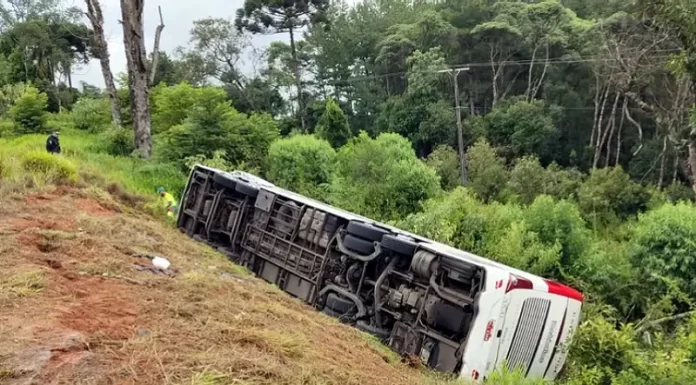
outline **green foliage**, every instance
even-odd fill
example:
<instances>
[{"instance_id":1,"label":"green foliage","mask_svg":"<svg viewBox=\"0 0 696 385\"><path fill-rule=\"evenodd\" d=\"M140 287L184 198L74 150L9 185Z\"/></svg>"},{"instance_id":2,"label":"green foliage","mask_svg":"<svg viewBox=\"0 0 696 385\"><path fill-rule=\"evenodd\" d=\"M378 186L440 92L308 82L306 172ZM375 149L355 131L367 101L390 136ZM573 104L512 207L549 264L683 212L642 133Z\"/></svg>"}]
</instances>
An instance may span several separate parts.
<instances>
[{"instance_id":1,"label":"green foliage","mask_svg":"<svg viewBox=\"0 0 696 385\"><path fill-rule=\"evenodd\" d=\"M427 165L434 169L440 178L441 187L445 190L452 190L461 183L461 179L459 167L459 158L457 152L452 147L445 145L441 145L434 150L428 157L426 161Z\"/></svg>"},{"instance_id":2,"label":"green foliage","mask_svg":"<svg viewBox=\"0 0 696 385\"><path fill-rule=\"evenodd\" d=\"M130 129L113 125L101 134L101 138L105 147L105 150L108 154L116 156L127 156L131 154L135 151L134 138L134 132Z\"/></svg>"},{"instance_id":3,"label":"green foliage","mask_svg":"<svg viewBox=\"0 0 696 385\"><path fill-rule=\"evenodd\" d=\"M336 159L336 152L327 141L319 139L311 135L295 135L288 138L278 140L271 144L268 154L268 168L267 175L270 181L281 187L320 199L327 199L328 184L332 181Z\"/></svg>"},{"instance_id":4,"label":"green foliage","mask_svg":"<svg viewBox=\"0 0 696 385\"><path fill-rule=\"evenodd\" d=\"M677 182L678 183L673 183L666 187L664 191L670 201L676 203L676 202L685 201L685 202L694 201L694 190L689 187Z\"/></svg>"},{"instance_id":5,"label":"green foliage","mask_svg":"<svg viewBox=\"0 0 696 385\"><path fill-rule=\"evenodd\" d=\"M202 155L206 158L212 158L215 151L222 150L225 154L224 158L232 164L246 163L247 167L263 170L268 149L271 143L279 137L279 131L272 117L266 114L255 114L248 116L238 112L230 106L228 102L218 102L213 98L202 105L194 107L190 112L184 123L173 127L161 135L160 140L159 154L163 159L180 165L182 169L186 169L186 158L193 156Z\"/></svg>"},{"instance_id":6,"label":"green foliage","mask_svg":"<svg viewBox=\"0 0 696 385\"><path fill-rule=\"evenodd\" d=\"M352 132L348 122L342 110L333 98L329 98L326 103L326 106L324 112L319 120L315 130L318 137L326 140L335 148L345 145L352 136Z\"/></svg>"},{"instance_id":7,"label":"green foliage","mask_svg":"<svg viewBox=\"0 0 696 385\"><path fill-rule=\"evenodd\" d=\"M582 185L578 191L578 201L580 209L587 220L595 225L608 224L614 222L616 218L625 219L642 211L646 208L650 198L649 192L642 186L632 181L629 175L625 173L621 167L592 170L589 177Z\"/></svg>"},{"instance_id":8,"label":"green foliage","mask_svg":"<svg viewBox=\"0 0 696 385\"><path fill-rule=\"evenodd\" d=\"M589 243L586 227L578 209L573 203L566 201L557 201L548 196L539 196L524 213L523 217L529 231L537 234L540 241L547 245L559 245L561 258L559 267L569 272L576 270L581 257L585 252Z\"/></svg>"},{"instance_id":9,"label":"green foliage","mask_svg":"<svg viewBox=\"0 0 696 385\"><path fill-rule=\"evenodd\" d=\"M153 89L151 94L152 106L152 124L154 133L161 133L166 131L175 126L182 124L191 112L196 108L208 106L214 106L227 100L227 96L224 90L214 87L207 87L195 88L187 83L182 83L173 86L159 85Z\"/></svg>"},{"instance_id":10,"label":"green foliage","mask_svg":"<svg viewBox=\"0 0 696 385\"><path fill-rule=\"evenodd\" d=\"M12 136L14 133L15 126L14 122L5 119L1 119L0 122L0 138Z\"/></svg>"},{"instance_id":11,"label":"green foliage","mask_svg":"<svg viewBox=\"0 0 696 385\"><path fill-rule=\"evenodd\" d=\"M546 112L542 101L511 101L499 105L484 117L485 135L493 146L501 147L509 157L516 157L534 154L543 158L549 154L549 145L557 132L552 119Z\"/></svg>"},{"instance_id":12,"label":"green foliage","mask_svg":"<svg viewBox=\"0 0 696 385\"><path fill-rule=\"evenodd\" d=\"M541 165L537 157L531 156L519 158L514 167L510 172L510 178L508 182L508 186L511 192L515 194L519 197L521 203L528 204L534 201L535 197L541 193L545 193L545 189L547 182L546 170Z\"/></svg>"},{"instance_id":13,"label":"green foliage","mask_svg":"<svg viewBox=\"0 0 696 385\"><path fill-rule=\"evenodd\" d=\"M73 107L72 115L74 120L74 124L76 128L92 132L100 132L105 130L111 123L111 116L109 102L107 99L100 99L82 98L77 101Z\"/></svg>"},{"instance_id":14,"label":"green foliage","mask_svg":"<svg viewBox=\"0 0 696 385\"><path fill-rule=\"evenodd\" d=\"M15 104L10 108L9 113L10 117L16 124L18 132L23 134L34 133L41 133L46 131L46 122L49 114L46 111L48 98L46 94L33 87L27 87L24 93L15 100Z\"/></svg>"},{"instance_id":15,"label":"green foliage","mask_svg":"<svg viewBox=\"0 0 696 385\"><path fill-rule=\"evenodd\" d=\"M185 164L188 169L193 169L197 164L226 171L233 171L233 166L224 158L225 154L223 150L215 150L211 158L208 158L203 155L188 156L185 160Z\"/></svg>"},{"instance_id":16,"label":"green foliage","mask_svg":"<svg viewBox=\"0 0 696 385\"><path fill-rule=\"evenodd\" d=\"M77 178L77 168L73 163L66 159L43 151L33 151L24 155L21 162L23 169L27 172L40 177L47 182L68 181L75 181Z\"/></svg>"},{"instance_id":17,"label":"green foliage","mask_svg":"<svg viewBox=\"0 0 696 385\"><path fill-rule=\"evenodd\" d=\"M467 162L469 174L469 183L474 192L483 200L487 202L500 198L503 190L508 179L508 173L505 167L505 163L503 159L497 156L493 148L485 140L481 140L467 150Z\"/></svg>"},{"instance_id":18,"label":"green foliage","mask_svg":"<svg viewBox=\"0 0 696 385\"><path fill-rule=\"evenodd\" d=\"M674 281L682 291L690 295L691 299L696 299L696 283L693 272L696 267L696 245L694 241L696 234L696 209L693 205L685 203L668 204L647 213L640 215L632 241L635 248L632 257L633 262L644 274L644 279L659 287L664 287L665 279Z\"/></svg>"},{"instance_id":19,"label":"green foliage","mask_svg":"<svg viewBox=\"0 0 696 385\"><path fill-rule=\"evenodd\" d=\"M373 140L363 131L359 136L353 139L339 151L338 156L336 181L332 186L332 201L339 206L365 215L384 220L390 220L419 210L421 202L439 193L439 179L435 172L417 158L408 140L396 134L382 134Z\"/></svg>"}]
</instances>

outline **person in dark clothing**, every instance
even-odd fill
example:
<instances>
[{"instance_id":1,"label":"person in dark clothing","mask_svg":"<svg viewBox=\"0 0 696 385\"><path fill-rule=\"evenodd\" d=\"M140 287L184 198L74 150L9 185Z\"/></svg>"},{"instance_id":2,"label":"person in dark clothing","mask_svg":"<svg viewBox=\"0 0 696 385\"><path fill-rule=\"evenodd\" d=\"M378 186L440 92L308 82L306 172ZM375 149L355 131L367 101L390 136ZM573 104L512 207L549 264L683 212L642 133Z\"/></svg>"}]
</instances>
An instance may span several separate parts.
<instances>
[{"instance_id":1,"label":"person in dark clothing","mask_svg":"<svg viewBox=\"0 0 696 385\"><path fill-rule=\"evenodd\" d=\"M58 132L54 132L47 138L46 147L47 152L52 153L60 154L61 150L59 140L59 134Z\"/></svg>"}]
</instances>

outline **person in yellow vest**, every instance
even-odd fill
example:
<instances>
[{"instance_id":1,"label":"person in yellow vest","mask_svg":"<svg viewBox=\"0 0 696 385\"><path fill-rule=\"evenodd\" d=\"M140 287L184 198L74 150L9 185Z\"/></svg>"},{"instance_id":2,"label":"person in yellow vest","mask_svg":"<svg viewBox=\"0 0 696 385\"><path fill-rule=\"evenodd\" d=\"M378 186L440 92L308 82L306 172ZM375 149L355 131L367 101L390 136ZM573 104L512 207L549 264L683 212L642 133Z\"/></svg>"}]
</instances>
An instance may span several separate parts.
<instances>
[{"instance_id":1,"label":"person in yellow vest","mask_svg":"<svg viewBox=\"0 0 696 385\"><path fill-rule=\"evenodd\" d=\"M163 205L167 210L167 216L170 218L174 218L178 212L178 203L175 198L162 187L157 188L157 192L160 196L160 201L161 199Z\"/></svg>"}]
</instances>

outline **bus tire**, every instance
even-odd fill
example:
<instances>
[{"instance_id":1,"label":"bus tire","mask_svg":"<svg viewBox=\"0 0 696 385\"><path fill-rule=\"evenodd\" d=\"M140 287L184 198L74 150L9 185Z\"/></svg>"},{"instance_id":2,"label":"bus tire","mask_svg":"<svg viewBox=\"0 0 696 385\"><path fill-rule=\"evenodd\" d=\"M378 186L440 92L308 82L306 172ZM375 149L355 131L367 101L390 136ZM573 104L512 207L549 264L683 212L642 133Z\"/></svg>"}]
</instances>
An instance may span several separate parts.
<instances>
[{"instance_id":1,"label":"bus tire","mask_svg":"<svg viewBox=\"0 0 696 385\"><path fill-rule=\"evenodd\" d=\"M351 221L348 225L346 230L348 233L361 238L377 242L381 241L382 237L388 233L388 232L382 229L376 227L372 225L360 222L355 221Z\"/></svg>"},{"instance_id":2,"label":"bus tire","mask_svg":"<svg viewBox=\"0 0 696 385\"><path fill-rule=\"evenodd\" d=\"M244 195L246 195L252 198L256 198L258 195L259 191L260 190L255 187L247 183L242 181L238 181L236 184L235 189L238 192Z\"/></svg>"},{"instance_id":3,"label":"bus tire","mask_svg":"<svg viewBox=\"0 0 696 385\"><path fill-rule=\"evenodd\" d=\"M333 310L326 307L320 311L324 314L333 318L339 319L342 315L341 314L336 312Z\"/></svg>"},{"instance_id":4,"label":"bus tire","mask_svg":"<svg viewBox=\"0 0 696 385\"><path fill-rule=\"evenodd\" d=\"M391 336L391 331L387 329L374 326L371 325L365 321L361 320L356 323L356 328L362 331L372 335L378 338L383 341L387 340Z\"/></svg>"},{"instance_id":5,"label":"bus tire","mask_svg":"<svg viewBox=\"0 0 696 385\"><path fill-rule=\"evenodd\" d=\"M350 234L346 234L343 240L344 247L350 250L358 253L362 255L371 255L375 251L374 244L372 242L358 238Z\"/></svg>"},{"instance_id":6,"label":"bus tire","mask_svg":"<svg viewBox=\"0 0 696 385\"><path fill-rule=\"evenodd\" d=\"M214 182L226 188L234 190L236 187L236 181L229 177L221 173L215 173L212 178Z\"/></svg>"},{"instance_id":7,"label":"bus tire","mask_svg":"<svg viewBox=\"0 0 696 385\"><path fill-rule=\"evenodd\" d=\"M396 253L407 256L413 256L417 247L416 243L404 238L389 234L387 234L382 238L381 243L382 248L387 249Z\"/></svg>"},{"instance_id":8,"label":"bus tire","mask_svg":"<svg viewBox=\"0 0 696 385\"><path fill-rule=\"evenodd\" d=\"M326 300L325 308L332 310L337 313L341 314L345 314L355 310L356 306L353 301L339 297L336 293L329 293Z\"/></svg>"}]
</instances>

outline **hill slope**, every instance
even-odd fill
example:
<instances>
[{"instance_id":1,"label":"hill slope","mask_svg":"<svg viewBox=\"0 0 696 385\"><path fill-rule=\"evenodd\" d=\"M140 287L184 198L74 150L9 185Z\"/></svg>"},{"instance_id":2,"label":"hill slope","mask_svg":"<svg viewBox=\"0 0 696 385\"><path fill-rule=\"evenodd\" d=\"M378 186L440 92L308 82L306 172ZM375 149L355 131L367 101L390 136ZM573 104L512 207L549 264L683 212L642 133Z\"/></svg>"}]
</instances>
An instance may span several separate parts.
<instances>
[{"instance_id":1,"label":"hill slope","mask_svg":"<svg viewBox=\"0 0 696 385\"><path fill-rule=\"evenodd\" d=\"M269 285L259 281L204 246L193 242L168 225L118 202L109 194L94 188L81 189L63 186L38 193L21 193L0 198L0 384L225 384L229 383L318 384L414 384L432 380L419 371L402 367L392 355L359 332L320 314ZM138 269L151 263L140 254L167 256L177 273L173 278Z\"/></svg>"}]
</instances>

